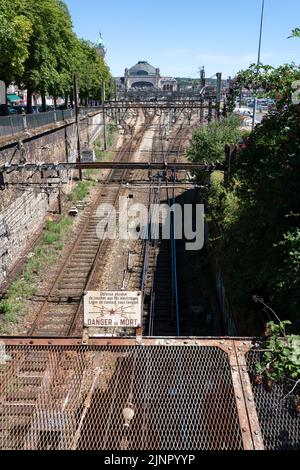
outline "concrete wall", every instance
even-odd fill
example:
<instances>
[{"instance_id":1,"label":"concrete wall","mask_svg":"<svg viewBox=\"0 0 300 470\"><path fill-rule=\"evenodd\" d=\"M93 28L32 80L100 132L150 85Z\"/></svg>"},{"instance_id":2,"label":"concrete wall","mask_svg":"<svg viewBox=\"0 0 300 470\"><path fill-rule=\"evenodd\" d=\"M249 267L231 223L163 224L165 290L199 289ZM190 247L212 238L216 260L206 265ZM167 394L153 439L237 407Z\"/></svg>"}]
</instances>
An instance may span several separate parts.
<instances>
[{"instance_id":1,"label":"concrete wall","mask_svg":"<svg viewBox=\"0 0 300 470\"><path fill-rule=\"evenodd\" d=\"M5 182L12 184L0 193L0 283L4 281L7 275L22 254L28 248L32 241L33 234L42 228L47 211L56 207L57 191L46 195L39 185L24 187L24 183L28 177L28 173L14 173L5 176ZM58 129L54 129L44 134L31 139L24 135L23 147L20 149L17 142L9 147L0 149L0 166L6 162L19 163L26 159L26 162L75 162L77 155L77 137L75 124L71 124ZM81 142L91 142L101 131L102 118L99 114L81 121ZM62 176L64 182L69 184L63 185L63 193L70 191L72 174L65 172ZM31 182L42 182L39 174L30 178Z\"/></svg>"}]
</instances>

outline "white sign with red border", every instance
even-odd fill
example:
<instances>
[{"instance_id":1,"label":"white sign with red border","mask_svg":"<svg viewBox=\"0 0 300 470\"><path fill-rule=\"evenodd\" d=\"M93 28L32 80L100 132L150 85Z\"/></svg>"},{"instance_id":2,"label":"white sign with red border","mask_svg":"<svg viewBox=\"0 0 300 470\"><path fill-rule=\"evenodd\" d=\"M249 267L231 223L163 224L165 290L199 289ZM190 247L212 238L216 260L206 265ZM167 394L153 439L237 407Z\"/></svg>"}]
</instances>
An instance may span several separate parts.
<instances>
[{"instance_id":1,"label":"white sign with red border","mask_svg":"<svg viewBox=\"0 0 300 470\"><path fill-rule=\"evenodd\" d=\"M138 291L88 291L84 297L84 326L92 328L102 328L106 327L121 328L140 328L142 321L142 293Z\"/></svg>"}]
</instances>

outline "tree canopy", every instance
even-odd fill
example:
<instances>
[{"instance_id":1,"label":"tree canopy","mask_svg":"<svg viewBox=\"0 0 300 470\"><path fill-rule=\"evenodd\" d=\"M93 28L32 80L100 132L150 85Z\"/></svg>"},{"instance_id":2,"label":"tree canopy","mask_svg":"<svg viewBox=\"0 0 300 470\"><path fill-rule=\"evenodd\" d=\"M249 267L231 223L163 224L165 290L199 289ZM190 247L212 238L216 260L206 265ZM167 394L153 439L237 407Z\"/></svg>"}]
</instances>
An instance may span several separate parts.
<instances>
[{"instance_id":1,"label":"tree canopy","mask_svg":"<svg viewBox=\"0 0 300 470\"><path fill-rule=\"evenodd\" d=\"M248 139L247 146L239 155L233 166L233 179L228 193L235 198L235 204L230 206L227 198L217 216L224 229L222 246L225 270L230 281L232 292L239 310L249 317L253 316L253 324L257 318L257 308L252 301L254 294L263 297L278 313L281 318L287 318L299 323L300 289L300 189L299 185L300 163L300 107L292 106L283 112L274 113L260 125ZM226 220L231 222L224 225L223 220L224 210L227 215ZM228 218L228 211L232 216Z\"/></svg>"},{"instance_id":2,"label":"tree canopy","mask_svg":"<svg viewBox=\"0 0 300 470\"><path fill-rule=\"evenodd\" d=\"M292 103L292 83L300 74L300 68L293 63L276 68L261 67L258 77L254 66L239 74L237 85L259 88L271 93L280 93L278 107L263 120L247 138L245 148L238 151L235 158L231 163L231 176L229 185L225 186L219 174L213 176L211 189L206 197L213 216L221 230L217 238L212 238L225 278L227 294L233 306L240 334L244 335L262 334L264 326L260 321L261 309L252 299L256 296L261 298L276 311L281 319L289 319L293 321L296 329L300 327L299 311L300 301L300 190L299 182L300 168L300 106ZM224 159L221 154L225 144L237 138L236 129L228 133L228 120L224 120L219 123L196 132L191 141L189 153L190 159L198 161L204 159L211 161Z\"/></svg>"},{"instance_id":3,"label":"tree canopy","mask_svg":"<svg viewBox=\"0 0 300 470\"><path fill-rule=\"evenodd\" d=\"M2 0L0 8L0 46L1 50L0 61L0 78L7 83L14 82L27 89L30 103L32 92L38 92L43 96L48 93L55 97L71 93L73 73L78 73L79 93L81 98L100 99L102 78L109 82L110 78L109 69L93 44L87 41L78 39L73 30L72 21L66 4L60 0L41 0L37 2L33 0L17 0L13 2Z\"/></svg>"},{"instance_id":4,"label":"tree canopy","mask_svg":"<svg viewBox=\"0 0 300 470\"><path fill-rule=\"evenodd\" d=\"M1 0L0 7L0 52L0 80L4 81L7 84L13 81L19 80L24 71L24 64L29 55L29 43L32 33L32 24L26 15L25 0L16 0L12 3L11 0Z\"/></svg>"},{"instance_id":5,"label":"tree canopy","mask_svg":"<svg viewBox=\"0 0 300 470\"><path fill-rule=\"evenodd\" d=\"M202 161L213 162L224 160L224 148L225 144L235 144L241 135L241 132L239 128L241 122L239 117L231 115L220 122L212 122L206 127L199 128L194 132L190 142L188 153L189 158L193 161L204 162Z\"/></svg>"},{"instance_id":6,"label":"tree canopy","mask_svg":"<svg viewBox=\"0 0 300 470\"><path fill-rule=\"evenodd\" d=\"M256 64L252 64L249 68L238 73L234 81L234 92L236 96L240 94L240 91L244 88L251 90L258 96L262 94L271 98L275 98L277 102L277 107L280 108L286 105L291 104L293 95L293 83L300 80L300 66L293 63L289 64L285 64L275 68L269 65L260 64L258 68Z\"/></svg>"},{"instance_id":7,"label":"tree canopy","mask_svg":"<svg viewBox=\"0 0 300 470\"><path fill-rule=\"evenodd\" d=\"M102 80L105 80L108 91L110 79L110 72L102 57L98 53L94 44L81 38L77 43L75 57L75 69L78 79L79 93L80 99L94 99L101 100Z\"/></svg>"}]
</instances>

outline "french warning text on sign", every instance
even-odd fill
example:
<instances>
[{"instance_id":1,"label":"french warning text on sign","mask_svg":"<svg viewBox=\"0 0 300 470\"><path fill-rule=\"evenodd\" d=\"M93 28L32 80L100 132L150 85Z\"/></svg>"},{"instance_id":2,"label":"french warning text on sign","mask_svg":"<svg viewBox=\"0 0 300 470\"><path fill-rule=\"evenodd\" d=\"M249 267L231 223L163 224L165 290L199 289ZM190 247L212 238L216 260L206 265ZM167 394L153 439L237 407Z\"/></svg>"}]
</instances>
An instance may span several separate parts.
<instances>
[{"instance_id":1,"label":"french warning text on sign","mask_svg":"<svg viewBox=\"0 0 300 470\"><path fill-rule=\"evenodd\" d=\"M89 291L84 297L84 326L97 328L106 327L126 328L130 327L137 328L141 327L142 296L141 292L119 291L101 291L95 292Z\"/></svg>"}]
</instances>

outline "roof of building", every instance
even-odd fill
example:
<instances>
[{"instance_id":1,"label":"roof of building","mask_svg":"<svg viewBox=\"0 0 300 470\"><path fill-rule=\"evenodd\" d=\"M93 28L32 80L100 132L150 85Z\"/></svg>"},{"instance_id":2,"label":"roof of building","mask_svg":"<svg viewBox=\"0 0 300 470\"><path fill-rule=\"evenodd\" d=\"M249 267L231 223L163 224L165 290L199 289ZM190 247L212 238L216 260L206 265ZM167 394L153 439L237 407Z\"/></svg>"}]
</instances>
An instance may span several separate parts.
<instances>
[{"instance_id":1,"label":"roof of building","mask_svg":"<svg viewBox=\"0 0 300 470\"><path fill-rule=\"evenodd\" d=\"M161 82L176 82L177 80L175 78L171 77L161 77Z\"/></svg>"},{"instance_id":2,"label":"roof of building","mask_svg":"<svg viewBox=\"0 0 300 470\"><path fill-rule=\"evenodd\" d=\"M156 73L156 68L151 65L146 61L139 61L138 63L131 68L129 70L129 74L132 75L155 75Z\"/></svg>"}]
</instances>

